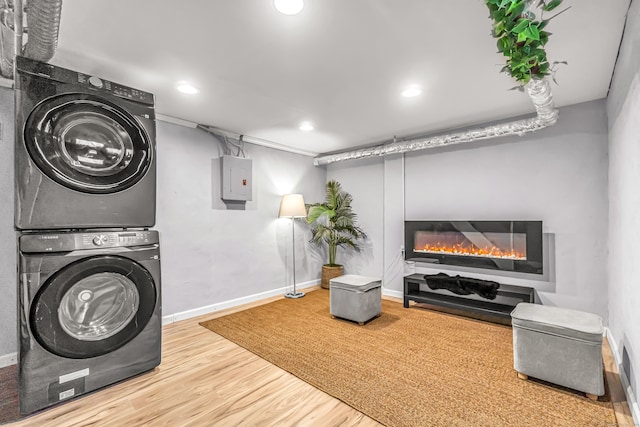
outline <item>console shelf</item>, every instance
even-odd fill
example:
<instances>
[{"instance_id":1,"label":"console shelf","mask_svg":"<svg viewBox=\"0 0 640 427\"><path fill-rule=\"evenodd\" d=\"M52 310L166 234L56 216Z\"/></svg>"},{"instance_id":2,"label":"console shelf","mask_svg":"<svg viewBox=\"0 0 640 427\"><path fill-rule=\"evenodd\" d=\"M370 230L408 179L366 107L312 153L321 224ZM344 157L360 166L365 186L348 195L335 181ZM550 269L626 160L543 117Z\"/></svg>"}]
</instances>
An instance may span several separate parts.
<instances>
[{"instance_id":1,"label":"console shelf","mask_svg":"<svg viewBox=\"0 0 640 427\"><path fill-rule=\"evenodd\" d=\"M492 300L487 299L474 294L470 295L458 295L443 289L432 290L427 285L423 274L415 274L404 277L404 307L409 308L409 301L427 304L435 309L485 320L493 321L497 323L510 324L511 320L510 314L517 304L521 302L534 303L534 289L529 287L501 284L498 289L496 298Z\"/></svg>"}]
</instances>

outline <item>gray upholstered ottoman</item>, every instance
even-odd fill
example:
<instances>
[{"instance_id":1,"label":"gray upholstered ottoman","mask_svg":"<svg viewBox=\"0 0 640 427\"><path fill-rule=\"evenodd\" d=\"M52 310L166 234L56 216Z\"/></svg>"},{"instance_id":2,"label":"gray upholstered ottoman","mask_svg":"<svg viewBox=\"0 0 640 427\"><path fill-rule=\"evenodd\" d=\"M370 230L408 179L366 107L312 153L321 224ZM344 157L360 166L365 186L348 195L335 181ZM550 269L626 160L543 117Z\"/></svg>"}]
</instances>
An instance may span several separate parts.
<instances>
[{"instance_id":1,"label":"gray upholstered ottoman","mask_svg":"<svg viewBox=\"0 0 640 427\"><path fill-rule=\"evenodd\" d=\"M365 322L380 315L381 311L381 279L349 274L337 277L330 280L330 313L333 318L337 317L346 319L357 322L361 325Z\"/></svg>"},{"instance_id":2,"label":"gray upholstered ottoman","mask_svg":"<svg viewBox=\"0 0 640 427\"><path fill-rule=\"evenodd\" d=\"M525 379L529 376L584 392L592 399L604 394L602 350L603 330L602 319L597 315L574 310L528 303L519 303L511 314L513 331L514 367L519 377Z\"/></svg>"}]
</instances>

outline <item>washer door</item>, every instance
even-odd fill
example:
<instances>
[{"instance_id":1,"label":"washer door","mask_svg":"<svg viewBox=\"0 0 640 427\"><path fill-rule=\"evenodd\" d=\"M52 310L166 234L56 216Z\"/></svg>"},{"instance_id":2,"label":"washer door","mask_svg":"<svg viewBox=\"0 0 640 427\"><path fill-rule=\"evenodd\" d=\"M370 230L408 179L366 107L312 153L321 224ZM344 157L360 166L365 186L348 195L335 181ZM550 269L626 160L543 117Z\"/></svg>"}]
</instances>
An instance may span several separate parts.
<instances>
[{"instance_id":1,"label":"washer door","mask_svg":"<svg viewBox=\"0 0 640 427\"><path fill-rule=\"evenodd\" d=\"M40 289L33 300L30 311L30 326L35 339L47 350L59 356L78 359L94 357L115 351L136 337L147 325L155 309L157 292L151 274L139 264L129 259L116 256L96 256L78 261L69 265L50 277Z\"/></svg>"},{"instance_id":2,"label":"washer door","mask_svg":"<svg viewBox=\"0 0 640 427\"><path fill-rule=\"evenodd\" d=\"M147 174L153 153L153 147L145 130L129 113L120 107L102 98L89 94L74 93L55 96L44 100L33 109L25 124L24 137L26 148L34 162L43 173L56 182L69 188L86 193L101 194L119 192L134 185Z\"/></svg>"}]
</instances>

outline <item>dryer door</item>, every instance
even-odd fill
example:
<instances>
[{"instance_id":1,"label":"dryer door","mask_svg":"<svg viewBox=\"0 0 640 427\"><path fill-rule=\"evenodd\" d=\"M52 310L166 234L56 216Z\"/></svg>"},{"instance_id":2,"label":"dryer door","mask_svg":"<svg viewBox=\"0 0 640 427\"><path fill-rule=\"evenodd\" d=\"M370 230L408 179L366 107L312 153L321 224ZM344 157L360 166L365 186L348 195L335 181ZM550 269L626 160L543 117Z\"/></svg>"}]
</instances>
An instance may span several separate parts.
<instances>
[{"instance_id":1,"label":"dryer door","mask_svg":"<svg viewBox=\"0 0 640 427\"><path fill-rule=\"evenodd\" d=\"M39 290L32 303L30 310L30 325L34 338L47 350L62 357L73 358L90 358L113 352L135 338L147 325L155 309L157 294L154 281L150 273L144 267L132 260L116 256L107 255L86 258L71 264L51 276Z\"/></svg>"},{"instance_id":2,"label":"dryer door","mask_svg":"<svg viewBox=\"0 0 640 427\"><path fill-rule=\"evenodd\" d=\"M72 189L88 193L101 194L118 192L135 185L146 173L149 168L153 154L153 147L143 126L130 114L120 107L100 97L89 94L73 93L55 96L44 100L35 107L25 123L24 136L26 148L34 162L43 173L60 184Z\"/></svg>"}]
</instances>

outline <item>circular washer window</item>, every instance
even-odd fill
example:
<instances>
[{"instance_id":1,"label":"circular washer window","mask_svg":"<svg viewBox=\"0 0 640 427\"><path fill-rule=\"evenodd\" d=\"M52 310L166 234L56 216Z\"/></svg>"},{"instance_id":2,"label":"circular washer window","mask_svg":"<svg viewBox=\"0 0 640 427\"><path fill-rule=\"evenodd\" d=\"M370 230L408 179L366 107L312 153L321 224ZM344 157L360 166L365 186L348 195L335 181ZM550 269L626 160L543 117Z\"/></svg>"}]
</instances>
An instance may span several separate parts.
<instances>
[{"instance_id":1,"label":"circular washer window","mask_svg":"<svg viewBox=\"0 0 640 427\"><path fill-rule=\"evenodd\" d=\"M134 185L144 177L150 165L153 154L153 147L145 130L130 114L120 107L102 98L88 94L63 94L46 99L35 107L25 123L24 136L26 148L32 159L43 173L58 183L75 190L90 193L102 194L121 191Z\"/></svg>"},{"instance_id":2,"label":"circular washer window","mask_svg":"<svg viewBox=\"0 0 640 427\"><path fill-rule=\"evenodd\" d=\"M139 294L134 283L125 276L117 273L104 272L91 275L80 280L65 293L58 309L58 320L63 330L69 335L76 339L84 341L96 341L108 338L120 332L134 318L139 306Z\"/></svg>"},{"instance_id":3,"label":"circular washer window","mask_svg":"<svg viewBox=\"0 0 640 427\"><path fill-rule=\"evenodd\" d=\"M30 317L30 325L34 337L46 350L63 357L80 359L99 356L116 350L135 338L147 325L155 309L157 294L154 281L149 271L136 262L127 258L109 255L86 258L75 262L63 268L48 279L36 294L31 304Z\"/></svg>"}]
</instances>

